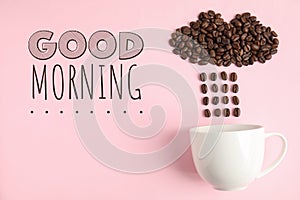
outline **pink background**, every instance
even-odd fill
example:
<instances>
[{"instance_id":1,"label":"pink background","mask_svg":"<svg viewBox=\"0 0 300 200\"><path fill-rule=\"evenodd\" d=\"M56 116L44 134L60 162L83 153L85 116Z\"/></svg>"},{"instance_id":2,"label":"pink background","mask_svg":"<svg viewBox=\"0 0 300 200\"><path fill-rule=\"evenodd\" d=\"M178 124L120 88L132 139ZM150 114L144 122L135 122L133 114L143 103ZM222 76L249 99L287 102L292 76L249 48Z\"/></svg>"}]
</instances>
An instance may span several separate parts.
<instances>
[{"instance_id":1,"label":"pink background","mask_svg":"<svg viewBox=\"0 0 300 200\"><path fill-rule=\"evenodd\" d=\"M296 200L300 199L300 167L298 121L300 110L297 104L300 100L299 89L299 79L300 69L295 60L299 55L299 10L300 2L295 0L266 1L242 1L238 0L224 1L195 1L189 0L163 1L159 0L145 1L83 1L79 3L75 1L15 1L1 0L0 5L0 23L1 29L0 46L0 92L0 200L70 199L74 200L119 199L214 199L232 200L241 199L268 199L279 200L283 199ZM221 13L228 22L237 13L249 11L256 15L264 24L272 27L279 35L280 40L279 53L264 65L258 64L240 69L231 66L229 70L238 70L241 89L239 94L242 101L242 116L238 119L230 119L236 123L252 123L265 125L267 131L280 131L287 137L289 144L288 152L282 164L270 174L252 183L246 191L226 192L215 191L198 176L193 166L190 149L172 165L157 172L139 175L122 173L103 166L90 156L80 142L75 130L72 113L72 104L70 100L56 101L32 101L31 96L31 65L36 61L29 53L27 47L28 38L37 30L48 29L54 32L53 41L57 41L62 33L74 28L88 37L97 30L104 29L116 34L120 31L125 31L147 27L154 27L171 30L197 18L198 12L213 9ZM136 119L139 125L150 123L147 117L147 108L156 103L166 106L166 112L171 112L166 123L166 132L176 129L178 108L173 96L158 88L160 94L169 98L153 99L146 92L145 97L149 97L149 102L132 105L133 116L135 110L144 109L144 114ZM110 139L119 146L130 151L151 151L167 143L162 135L148 142L130 139L123 135L117 135L112 120L106 127ZM281 144L275 139L271 139L267 142L266 165L276 158ZM180 64L173 67L185 76L190 77L190 84L197 83L195 71L180 68ZM164 63L167 56L153 54L149 61ZM56 54L51 62L69 64L60 54ZM109 121L113 119L99 113L98 118ZM88 55L87 53L74 63L82 63ZM106 109L107 104L97 106L97 110ZM201 118L200 125L210 122ZM28 113L32 108L36 112L33 116ZM59 109L65 109L63 116L58 113ZM50 110L48 116L42 113L46 109ZM175 63L183 62L172 57ZM196 92L198 88L194 84Z\"/></svg>"}]
</instances>

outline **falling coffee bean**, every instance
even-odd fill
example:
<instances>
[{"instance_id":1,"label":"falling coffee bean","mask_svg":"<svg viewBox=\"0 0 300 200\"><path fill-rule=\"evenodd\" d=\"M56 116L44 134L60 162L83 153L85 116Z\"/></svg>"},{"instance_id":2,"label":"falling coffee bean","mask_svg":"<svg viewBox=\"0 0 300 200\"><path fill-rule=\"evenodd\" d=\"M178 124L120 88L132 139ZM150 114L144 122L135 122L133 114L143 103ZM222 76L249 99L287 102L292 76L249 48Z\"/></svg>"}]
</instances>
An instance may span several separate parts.
<instances>
[{"instance_id":1,"label":"falling coffee bean","mask_svg":"<svg viewBox=\"0 0 300 200\"><path fill-rule=\"evenodd\" d=\"M217 74L213 72L213 73L210 74L210 80L212 81L216 81L217 77Z\"/></svg>"},{"instance_id":2,"label":"falling coffee bean","mask_svg":"<svg viewBox=\"0 0 300 200\"><path fill-rule=\"evenodd\" d=\"M221 110L218 108L214 110L214 115L218 117L221 115Z\"/></svg>"},{"instance_id":3,"label":"falling coffee bean","mask_svg":"<svg viewBox=\"0 0 300 200\"><path fill-rule=\"evenodd\" d=\"M209 109L205 109L204 112L204 116L206 117L210 117L211 115L211 113Z\"/></svg>"},{"instance_id":4,"label":"falling coffee bean","mask_svg":"<svg viewBox=\"0 0 300 200\"><path fill-rule=\"evenodd\" d=\"M217 84L213 84L211 87L211 88L214 93L218 92L218 88Z\"/></svg>"},{"instance_id":5,"label":"falling coffee bean","mask_svg":"<svg viewBox=\"0 0 300 200\"><path fill-rule=\"evenodd\" d=\"M239 105L239 98L237 96L233 96L232 99L232 103L235 105Z\"/></svg>"},{"instance_id":6,"label":"falling coffee bean","mask_svg":"<svg viewBox=\"0 0 300 200\"><path fill-rule=\"evenodd\" d=\"M203 97L202 101L203 105L208 105L209 103L209 97Z\"/></svg>"},{"instance_id":7,"label":"falling coffee bean","mask_svg":"<svg viewBox=\"0 0 300 200\"><path fill-rule=\"evenodd\" d=\"M224 96L222 97L222 101L224 104L228 104L229 102L229 97L228 96Z\"/></svg>"},{"instance_id":8,"label":"falling coffee bean","mask_svg":"<svg viewBox=\"0 0 300 200\"><path fill-rule=\"evenodd\" d=\"M235 82L237 79L237 73L233 72L230 74L230 81Z\"/></svg>"},{"instance_id":9,"label":"falling coffee bean","mask_svg":"<svg viewBox=\"0 0 300 200\"><path fill-rule=\"evenodd\" d=\"M234 108L233 110L233 114L235 117L239 117L241 113L241 112L240 108Z\"/></svg>"},{"instance_id":10,"label":"falling coffee bean","mask_svg":"<svg viewBox=\"0 0 300 200\"><path fill-rule=\"evenodd\" d=\"M201 86L201 90L203 94L206 94L208 90L207 85L206 84L202 84Z\"/></svg>"},{"instance_id":11,"label":"falling coffee bean","mask_svg":"<svg viewBox=\"0 0 300 200\"><path fill-rule=\"evenodd\" d=\"M230 109L229 108L225 108L223 111L223 115L226 117L229 117L230 115Z\"/></svg>"},{"instance_id":12,"label":"falling coffee bean","mask_svg":"<svg viewBox=\"0 0 300 200\"><path fill-rule=\"evenodd\" d=\"M232 92L234 93L238 93L239 89L239 88L238 84L234 84L233 86L232 84Z\"/></svg>"},{"instance_id":13,"label":"falling coffee bean","mask_svg":"<svg viewBox=\"0 0 300 200\"><path fill-rule=\"evenodd\" d=\"M202 82L205 82L207 78L206 72L205 74L204 72L200 74L200 77L199 77Z\"/></svg>"},{"instance_id":14,"label":"falling coffee bean","mask_svg":"<svg viewBox=\"0 0 300 200\"><path fill-rule=\"evenodd\" d=\"M229 88L228 84L223 84L222 87L222 91L223 93L227 93L229 89Z\"/></svg>"},{"instance_id":15,"label":"falling coffee bean","mask_svg":"<svg viewBox=\"0 0 300 200\"><path fill-rule=\"evenodd\" d=\"M221 75L221 79L223 80L227 80L227 73L224 71L222 71L220 75Z\"/></svg>"},{"instance_id":16,"label":"falling coffee bean","mask_svg":"<svg viewBox=\"0 0 300 200\"><path fill-rule=\"evenodd\" d=\"M212 99L212 103L213 105L217 105L219 102L219 97L218 96L214 96Z\"/></svg>"}]
</instances>

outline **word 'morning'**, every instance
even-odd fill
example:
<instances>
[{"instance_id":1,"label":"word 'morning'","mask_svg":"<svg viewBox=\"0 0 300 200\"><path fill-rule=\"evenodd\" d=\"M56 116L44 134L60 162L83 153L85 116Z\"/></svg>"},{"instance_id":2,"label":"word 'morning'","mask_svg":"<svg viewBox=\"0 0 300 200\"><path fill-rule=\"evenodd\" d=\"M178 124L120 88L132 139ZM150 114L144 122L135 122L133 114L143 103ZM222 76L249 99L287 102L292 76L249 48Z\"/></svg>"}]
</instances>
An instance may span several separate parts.
<instances>
[{"instance_id":1,"label":"word 'morning'","mask_svg":"<svg viewBox=\"0 0 300 200\"><path fill-rule=\"evenodd\" d=\"M69 65L68 74L66 75L64 74L62 66L56 63L52 68L51 76L52 80L52 87L53 95L57 100L61 100L66 92L65 91L65 85L67 85L68 91L68 95L67 93L69 99L84 99L84 91L87 90L88 95L90 99L94 99L94 76L99 76L100 92L99 99L106 99L104 88L104 71L105 65L99 65L98 70L99 70L98 74L94 73L94 66L92 63L89 69L88 69L82 64L79 73L73 65ZM49 85L49 78L47 75L47 65L44 65L40 76L39 77L37 71L41 71L41 70L37 70L35 65L33 65L32 78L32 98L35 99L36 97L36 89L38 94L42 96L42 91L44 91L44 99L47 100L48 98L48 90L50 91L47 85ZM109 77L110 99L114 98L113 97L113 87L117 88L116 89L117 93L115 93L117 98L122 99L123 95L123 78L123 67L120 63L119 72L119 78L116 77L115 67L112 65L109 66ZM131 72L132 68L138 65L134 64L130 66L127 75L127 86L128 92L132 100L141 100L141 92L138 88L133 91L131 89Z\"/></svg>"},{"instance_id":2,"label":"word 'morning'","mask_svg":"<svg viewBox=\"0 0 300 200\"><path fill-rule=\"evenodd\" d=\"M72 59L76 59L80 57L85 53L87 46L91 54L95 57L99 59L104 59L108 58L114 54L116 50L117 46L117 42L113 34L108 31L103 30L94 32L89 39L88 44L83 34L77 31L73 30L68 31L62 34L58 42L43 42L40 44L40 40L46 40L50 41L53 35L53 32L46 30L42 30L34 33L30 38L28 44L29 51L32 56L40 60L46 60L51 58L55 53L57 49L57 45L60 52L65 58ZM144 45L143 41L141 37L135 33L127 32L119 32L119 60L125 60L133 58L140 54L142 52ZM70 46L70 42L76 42L76 48L71 50ZM105 48L103 50L100 46L101 42L105 44Z\"/></svg>"}]
</instances>

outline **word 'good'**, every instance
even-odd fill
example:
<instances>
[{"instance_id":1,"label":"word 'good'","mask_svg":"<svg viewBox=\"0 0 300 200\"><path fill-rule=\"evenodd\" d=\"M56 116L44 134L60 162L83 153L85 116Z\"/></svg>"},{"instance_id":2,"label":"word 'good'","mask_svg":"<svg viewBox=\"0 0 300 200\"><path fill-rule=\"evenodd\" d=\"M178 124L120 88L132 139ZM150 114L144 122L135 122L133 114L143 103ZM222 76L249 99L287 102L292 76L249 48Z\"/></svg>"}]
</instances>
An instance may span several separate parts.
<instances>
[{"instance_id":1,"label":"word 'good'","mask_svg":"<svg viewBox=\"0 0 300 200\"><path fill-rule=\"evenodd\" d=\"M30 52L32 56L40 60L46 60L51 58L55 53L57 49L57 45L60 52L65 58L72 59L76 59L80 57L85 53L87 46L91 54L95 57L99 59L104 59L108 58L114 54L116 50L117 46L117 42L113 34L108 31L103 30L97 31L91 35L87 43L86 39L83 34L77 31L73 30L68 31L62 34L58 42L43 42L40 44L41 40L46 40L50 41L54 33L50 31L46 30L42 30L34 33L30 38L28 43L28 47ZM119 60L125 60L133 58L140 54L142 52L144 45L143 41L141 37L135 33L129 32L119 32ZM70 46L70 42L76 42L76 48L71 50ZM101 44L105 43L105 49L101 48Z\"/></svg>"}]
</instances>

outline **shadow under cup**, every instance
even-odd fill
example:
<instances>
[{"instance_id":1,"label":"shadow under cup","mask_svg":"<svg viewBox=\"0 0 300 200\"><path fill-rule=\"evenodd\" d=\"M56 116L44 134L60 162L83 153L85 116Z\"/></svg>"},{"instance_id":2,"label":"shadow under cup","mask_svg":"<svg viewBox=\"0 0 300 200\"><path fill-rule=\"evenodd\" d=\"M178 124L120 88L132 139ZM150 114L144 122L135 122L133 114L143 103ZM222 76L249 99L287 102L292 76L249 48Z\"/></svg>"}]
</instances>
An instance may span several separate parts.
<instances>
[{"instance_id":1,"label":"shadow under cup","mask_svg":"<svg viewBox=\"0 0 300 200\"><path fill-rule=\"evenodd\" d=\"M256 125L236 124L234 125L217 125L197 127L190 129L191 144L193 159L197 172L204 180L212 185L215 189L222 190L239 190L244 189L255 179L263 176L271 171L279 165L286 153L287 147L287 142L285 137L278 133L265 133L263 126ZM281 153L276 161L269 167L262 171L261 171L264 159L265 143L265 139L271 136L277 136L282 140L283 144Z\"/></svg>"}]
</instances>

